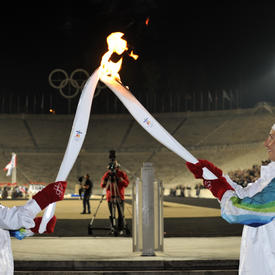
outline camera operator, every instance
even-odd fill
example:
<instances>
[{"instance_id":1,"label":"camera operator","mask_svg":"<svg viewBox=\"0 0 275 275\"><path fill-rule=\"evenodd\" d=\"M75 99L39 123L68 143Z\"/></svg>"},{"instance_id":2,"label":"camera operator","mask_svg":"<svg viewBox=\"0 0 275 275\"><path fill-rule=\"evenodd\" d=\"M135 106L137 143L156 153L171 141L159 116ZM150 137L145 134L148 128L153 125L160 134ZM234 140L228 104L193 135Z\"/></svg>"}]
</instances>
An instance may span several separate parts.
<instances>
[{"instance_id":1,"label":"camera operator","mask_svg":"<svg viewBox=\"0 0 275 275\"><path fill-rule=\"evenodd\" d=\"M80 176L78 179L79 183L79 198L82 199L82 194L84 191L83 185L82 182L84 178L84 176Z\"/></svg>"},{"instance_id":2,"label":"camera operator","mask_svg":"<svg viewBox=\"0 0 275 275\"><path fill-rule=\"evenodd\" d=\"M117 229L119 234L123 235L125 227L124 216L124 191L127 187L129 183L128 177L126 173L120 169L118 162L113 160L108 167L108 171L106 171L101 180L101 187L106 189L106 198L108 202L108 205L110 213L111 229L114 230L114 224L115 210L117 207L118 213L118 225Z\"/></svg>"},{"instance_id":3,"label":"camera operator","mask_svg":"<svg viewBox=\"0 0 275 275\"><path fill-rule=\"evenodd\" d=\"M88 209L88 214L91 214L90 207L90 199L92 192L93 187L93 183L90 178L89 174L86 174L85 179L86 177L86 180L83 186L84 190L83 205L83 212L80 213L82 214L86 214L86 205Z\"/></svg>"}]
</instances>

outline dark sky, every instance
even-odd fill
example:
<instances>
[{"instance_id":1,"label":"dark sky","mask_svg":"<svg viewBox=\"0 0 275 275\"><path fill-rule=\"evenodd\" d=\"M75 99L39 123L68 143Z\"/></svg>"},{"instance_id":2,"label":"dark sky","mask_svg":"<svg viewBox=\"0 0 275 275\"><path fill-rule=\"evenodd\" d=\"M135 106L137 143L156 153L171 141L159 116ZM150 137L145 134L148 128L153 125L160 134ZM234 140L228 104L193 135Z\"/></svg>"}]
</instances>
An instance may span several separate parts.
<instances>
[{"instance_id":1,"label":"dark sky","mask_svg":"<svg viewBox=\"0 0 275 275\"><path fill-rule=\"evenodd\" d=\"M18 6L12 3L6 8L1 10L1 39L2 49L0 53L1 93L9 91L24 93L41 89L51 89L48 84L48 74L52 69L61 68L71 71L77 68L85 68L90 73L99 65L101 56L106 50L105 38L113 31L122 31L140 57L136 63L126 58L127 69L122 69L121 76L139 91L144 90L144 85L153 87L160 92L171 92L216 89L241 89L243 96L252 102L263 100L274 101L275 71L274 57L275 51L275 4L256 1L252 4L248 1L182 1L134 0L130 1L112 0L92 0L88 1L45 1L36 6ZM146 17L150 18L149 25L145 26Z\"/></svg>"}]
</instances>

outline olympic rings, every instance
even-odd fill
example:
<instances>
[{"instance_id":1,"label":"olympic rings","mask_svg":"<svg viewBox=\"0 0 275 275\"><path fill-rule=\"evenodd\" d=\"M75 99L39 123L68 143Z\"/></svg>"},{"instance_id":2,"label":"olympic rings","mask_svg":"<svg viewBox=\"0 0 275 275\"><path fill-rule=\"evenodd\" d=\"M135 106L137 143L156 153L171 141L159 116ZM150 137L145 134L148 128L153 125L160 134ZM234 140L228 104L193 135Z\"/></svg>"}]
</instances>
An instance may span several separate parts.
<instances>
[{"instance_id":1,"label":"olympic rings","mask_svg":"<svg viewBox=\"0 0 275 275\"><path fill-rule=\"evenodd\" d=\"M58 89L62 96L68 99L74 98L84 86L86 81L89 77L89 73L85 70L80 68L73 70L69 77L66 71L62 69L56 69L52 70L48 77L49 82L50 86L56 89ZM68 94L64 92L66 87L68 91ZM76 90L73 93L72 90Z\"/></svg>"}]
</instances>

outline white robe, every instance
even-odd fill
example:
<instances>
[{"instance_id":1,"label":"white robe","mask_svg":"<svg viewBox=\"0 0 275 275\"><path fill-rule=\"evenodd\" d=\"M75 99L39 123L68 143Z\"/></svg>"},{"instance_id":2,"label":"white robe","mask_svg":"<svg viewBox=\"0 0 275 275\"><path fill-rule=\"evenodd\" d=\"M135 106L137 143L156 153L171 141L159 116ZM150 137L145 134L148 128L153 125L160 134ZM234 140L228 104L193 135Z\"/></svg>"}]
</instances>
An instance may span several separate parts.
<instances>
[{"instance_id":1,"label":"white robe","mask_svg":"<svg viewBox=\"0 0 275 275\"><path fill-rule=\"evenodd\" d=\"M39 206L35 200L29 200L24 206L14 207L10 208L0 205L0 275L14 275L14 265L9 230L17 230L23 227L28 229L34 227L35 224L33 220L36 216L41 210Z\"/></svg>"},{"instance_id":2,"label":"white robe","mask_svg":"<svg viewBox=\"0 0 275 275\"><path fill-rule=\"evenodd\" d=\"M242 275L275 275L275 196L275 162L271 162L269 165L261 167L261 177L255 182L250 184L244 188L230 180L229 176L226 176L227 180L236 191L227 191L224 195L221 201L221 209L222 215L229 223L239 223L244 224L241 243L240 255L239 274Z\"/></svg>"}]
</instances>

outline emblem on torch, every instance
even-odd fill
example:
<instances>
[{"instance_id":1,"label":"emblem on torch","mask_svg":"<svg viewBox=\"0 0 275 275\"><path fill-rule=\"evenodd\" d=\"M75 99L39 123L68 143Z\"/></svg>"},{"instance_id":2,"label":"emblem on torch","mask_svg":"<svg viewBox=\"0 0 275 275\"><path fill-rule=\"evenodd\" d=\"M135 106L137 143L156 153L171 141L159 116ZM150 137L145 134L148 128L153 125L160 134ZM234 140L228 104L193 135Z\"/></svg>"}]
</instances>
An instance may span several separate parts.
<instances>
[{"instance_id":1,"label":"emblem on torch","mask_svg":"<svg viewBox=\"0 0 275 275\"><path fill-rule=\"evenodd\" d=\"M58 182L60 183L58 183L54 185L54 189L56 193L57 196L61 197L63 193L63 187L62 183Z\"/></svg>"},{"instance_id":2,"label":"emblem on torch","mask_svg":"<svg viewBox=\"0 0 275 275\"><path fill-rule=\"evenodd\" d=\"M81 139L80 138L83 133L79 130L76 130L75 134L74 138L75 136L75 140Z\"/></svg>"},{"instance_id":3,"label":"emblem on torch","mask_svg":"<svg viewBox=\"0 0 275 275\"><path fill-rule=\"evenodd\" d=\"M145 118L143 122L149 127L151 127L149 128L153 127L153 124L149 118L147 118L149 117Z\"/></svg>"}]
</instances>

